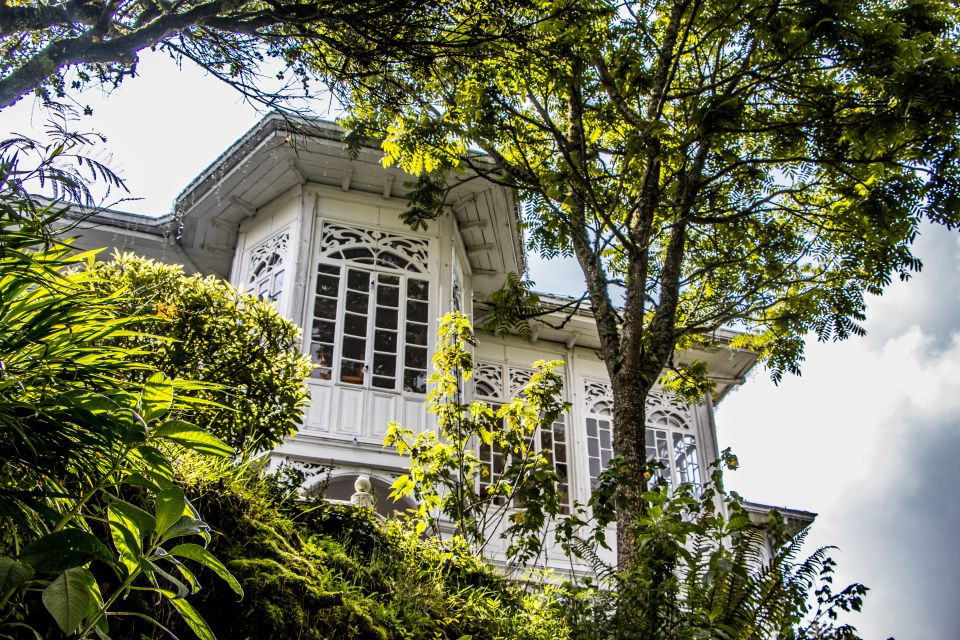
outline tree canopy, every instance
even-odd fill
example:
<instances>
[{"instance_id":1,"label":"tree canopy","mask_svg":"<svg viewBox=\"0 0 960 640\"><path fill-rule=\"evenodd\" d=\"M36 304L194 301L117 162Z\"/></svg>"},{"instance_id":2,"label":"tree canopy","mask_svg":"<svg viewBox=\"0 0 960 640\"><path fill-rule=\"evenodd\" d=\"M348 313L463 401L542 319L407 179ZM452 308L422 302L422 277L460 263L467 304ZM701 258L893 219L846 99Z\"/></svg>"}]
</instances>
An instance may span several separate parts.
<instances>
[{"instance_id":1,"label":"tree canopy","mask_svg":"<svg viewBox=\"0 0 960 640\"><path fill-rule=\"evenodd\" d=\"M813 331L822 341L862 333L866 293L880 294L894 277L905 279L922 266L910 251L922 219L954 227L960 220L960 14L954 3L932 0L653 0L634 2L563 0L536 3L530 10L540 16L529 39L481 45L480 61L446 60L426 76L391 77L357 90L348 124L357 135L382 135L386 161L422 175L408 219L412 225L439 214L445 185L468 169L521 190L522 218L529 247L547 256L573 255L583 271L615 397L615 453L627 464L634 489L623 488L618 539L623 560L631 556L629 524L637 519L645 453L644 397L666 373L675 387L695 394L710 389L702 365L674 362L674 354L696 341L710 342L716 329L732 326L745 331L732 345L756 350L776 378L800 370L804 336Z\"/></svg>"},{"instance_id":2,"label":"tree canopy","mask_svg":"<svg viewBox=\"0 0 960 640\"><path fill-rule=\"evenodd\" d=\"M188 59L241 90L246 97L269 107L285 106L287 100L308 95L309 80L318 77L330 86L388 71L397 59L415 67L428 66L436 56L456 52L466 43L487 39L503 33L478 20L469 3L454 1L423 3L401 0L340 2L327 0L271 0L267 2L222 0L86 2L81 0L32 0L0 3L0 109L35 91L47 99L92 82L117 86L125 77L136 74L138 52L149 47L161 48L179 60ZM278 73L279 84L271 85L269 76Z\"/></svg>"}]
</instances>

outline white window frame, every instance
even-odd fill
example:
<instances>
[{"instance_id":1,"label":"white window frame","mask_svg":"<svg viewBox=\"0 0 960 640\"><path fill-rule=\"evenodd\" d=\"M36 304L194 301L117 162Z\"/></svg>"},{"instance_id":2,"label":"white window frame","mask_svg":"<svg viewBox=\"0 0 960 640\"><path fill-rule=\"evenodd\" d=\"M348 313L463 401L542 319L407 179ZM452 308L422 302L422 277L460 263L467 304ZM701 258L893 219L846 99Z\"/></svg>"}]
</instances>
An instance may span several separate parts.
<instances>
[{"instance_id":1,"label":"white window frame","mask_svg":"<svg viewBox=\"0 0 960 640\"><path fill-rule=\"evenodd\" d=\"M701 448L692 413L689 407L670 394L659 392L649 394L646 403L646 427L645 458L658 460L665 465L659 474L672 487L688 481L698 490L702 483L702 465L700 459ZM613 454L612 442L614 429L612 388L606 381L584 379L584 433L586 441L587 470L591 487L595 488L598 474L605 469ZM604 445L604 432L609 436L609 445Z\"/></svg>"},{"instance_id":2,"label":"white window frame","mask_svg":"<svg viewBox=\"0 0 960 640\"><path fill-rule=\"evenodd\" d=\"M434 322L435 306L434 278L429 271L429 262L432 252L428 239L382 230L354 226L335 221L321 220L318 247L310 262L311 278L310 299L306 305L307 349L315 364L321 365L319 354L329 353L330 364L316 368L311 379L316 383L347 386L389 393L425 395L430 353L430 337ZM348 294L363 292L349 287L350 271L367 273L369 283L366 306L363 362L359 381L344 379L344 361L361 362L344 355L346 339L361 339L346 331L347 315L357 316L356 310L348 310ZM394 286L382 282L382 278L397 278L397 307L378 305L381 300L377 286ZM378 375L375 369L377 355L395 357L393 376ZM377 350L377 328L395 334L394 350ZM396 313L396 321L393 327L377 327L377 306ZM425 303L426 311L423 321L407 317L409 302L417 306ZM410 297L410 281L422 282L425 300ZM335 300L333 317L321 313L317 304L321 300ZM321 280L328 281L337 278L335 298L329 289L319 290ZM405 382L408 371L417 374L417 389L410 389ZM393 377L393 387L375 385L375 378L382 379ZM407 341L409 329L414 329L421 344ZM423 353L419 363L412 362L407 355L409 347L411 353ZM337 270L336 276L328 272L322 279L320 269ZM348 252L362 254L359 258L347 256Z\"/></svg>"},{"instance_id":3,"label":"white window frame","mask_svg":"<svg viewBox=\"0 0 960 640\"><path fill-rule=\"evenodd\" d=\"M289 226L262 240L246 251L246 265L241 290L267 302L274 304L278 309L285 299L285 286L289 270L289 249L291 245L292 232ZM257 272L259 265L263 265L261 270Z\"/></svg>"},{"instance_id":4,"label":"white window frame","mask_svg":"<svg viewBox=\"0 0 960 640\"><path fill-rule=\"evenodd\" d=\"M494 411L520 393L534 373L534 369L487 361L475 361L474 366L474 398L490 404ZM561 513L568 514L572 505L571 490L573 485L572 470L572 445L569 415L565 412L559 416L549 428L550 449L547 457L560 478L561 498ZM478 443L478 455L490 475L487 480L480 480L480 491L494 482L499 474L494 472L494 462L497 456L503 458L502 463L506 464L506 455L482 443ZM541 427L534 436L534 449L538 452L543 452L545 448L544 441L545 430ZM560 451L563 455L563 462L556 462ZM489 451L488 459L484 459L484 449ZM561 474L560 465L565 466L565 474ZM557 433L562 433L563 437L558 442ZM484 393L483 388L489 389L490 393Z\"/></svg>"}]
</instances>

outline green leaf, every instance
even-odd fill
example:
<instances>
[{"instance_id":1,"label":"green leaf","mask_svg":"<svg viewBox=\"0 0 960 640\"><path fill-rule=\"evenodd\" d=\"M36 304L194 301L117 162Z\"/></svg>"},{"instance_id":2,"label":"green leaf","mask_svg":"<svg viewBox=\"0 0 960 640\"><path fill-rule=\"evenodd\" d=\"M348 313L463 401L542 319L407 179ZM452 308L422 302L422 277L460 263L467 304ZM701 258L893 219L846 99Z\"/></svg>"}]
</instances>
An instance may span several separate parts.
<instances>
[{"instance_id":1,"label":"green leaf","mask_svg":"<svg viewBox=\"0 0 960 640\"><path fill-rule=\"evenodd\" d=\"M160 451L154 447L145 445L137 447L137 451L143 460L146 466L142 471L151 479L161 486L165 486L169 485L173 477L173 468L168 458Z\"/></svg>"},{"instance_id":2,"label":"green leaf","mask_svg":"<svg viewBox=\"0 0 960 640\"><path fill-rule=\"evenodd\" d=\"M107 500L111 508L121 513L136 524L137 528L142 536L146 532L154 530L156 523L154 516L132 504L114 496L110 495Z\"/></svg>"},{"instance_id":3,"label":"green leaf","mask_svg":"<svg viewBox=\"0 0 960 640\"><path fill-rule=\"evenodd\" d=\"M187 508L183 492L179 487L173 485L157 493L155 513L156 511L155 529L157 533L162 535L184 515L192 515Z\"/></svg>"},{"instance_id":4,"label":"green leaf","mask_svg":"<svg viewBox=\"0 0 960 640\"><path fill-rule=\"evenodd\" d=\"M154 430L152 436L169 440L205 455L221 457L229 457L235 454L234 450L217 437L192 424L178 420L170 420L161 425Z\"/></svg>"},{"instance_id":5,"label":"green leaf","mask_svg":"<svg viewBox=\"0 0 960 640\"><path fill-rule=\"evenodd\" d=\"M170 539L192 535L201 535L208 543L210 539L210 527L198 519L187 516L183 516L162 535L162 540L166 541Z\"/></svg>"},{"instance_id":6,"label":"green leaf","mask_svg":"<svg viewBox=\"0 0 960 640\"><path fill-rule=\"evenodd\" d=\"M138 569L140 558L142 554L141 541L141 533L137 526L135 521L129 518L123 513L108 507L107 511L111 537L120 559L121 563L129 575Z\"/></svg>"},{"instance_id":7,"label":"green leaf","mask_svg":"<svg viewBox=\"0 0 960 640\"><path fill-rule=\"evenodd\" d=\"M166 579L169 583L177 589L176 598L182 598L191 593L191 589L186 584L169 573L160 567L150 559L143 558L141 566L144 572L151 575L155 573Z\"/></svg>"},{"instance_id":8,"label":"green leaf","mask_svg":"<svg viewBox=\"0 0 960 640\"><path fill-rule=\"evenodd\" d=\"M216 557L211 554L208 550L198 545L191 543L185 543L176 546L167 552L171 555L189 559L199 563L214 572L221 578L242 598L243 594L242 587L236 579Z\"/></svg>"},{"instance_id":9,"label":"green leaf","mask_svg":"<svg viewBox=\"0 0 960 640\"><path fill-rule=\"evenodd\" d=\"M65 529L44 536L26 547L19 556L19 560L32 566L36 571L56 573L79 566L96 559L113 562L112 554L97 538L88 532L77 529Z\"/></svg>"},{"instance_id":10,"label":"green leaf","mask_svg":"<svg viewBox=\"0 0 960 640\"><path fill-rule=\"evenodd\" d=\"M68 635L74 633L80 626L94 601L93 592L91 586L95 581L92 574L84 568L72 568L63 572L46 587L42 593L41 598L45 607L57 623L63 633Z\"/></svg>"},{"instance_id":11,"label":"green leaf","mask_svg":"<svg viewBox=\"0 0 960 640\"><path fill-rule=\"evenodd\" d=\"M33 576L33 569L28 565L17 561L8 557L0 557L0 608L6 601L10 595L22 587Z\"/></svg>"},{"instance_id":12,"label":"green leaf","mask_svg":"<svg viewBox=\"0 0 960 640\"><path fill-rule=\"evenodd\" d=\"M184 620L194 632L200 640L216 640L216 637L206 622L198 612L184 599L171 599L170 602L178 611Z\"/></svg>"},{"instance_id":13,"label":"green leaf","mask_svg":"<svg viewBox=\"0 0 960 640\"><path fill-rule=\"evenodd\" d=\"M145 422L149 423L163 416L170 410L173 400L173 386L165 374L159 372L150 376L145 383L141 392L141 415Z\"/></svg>"}]
</instances>

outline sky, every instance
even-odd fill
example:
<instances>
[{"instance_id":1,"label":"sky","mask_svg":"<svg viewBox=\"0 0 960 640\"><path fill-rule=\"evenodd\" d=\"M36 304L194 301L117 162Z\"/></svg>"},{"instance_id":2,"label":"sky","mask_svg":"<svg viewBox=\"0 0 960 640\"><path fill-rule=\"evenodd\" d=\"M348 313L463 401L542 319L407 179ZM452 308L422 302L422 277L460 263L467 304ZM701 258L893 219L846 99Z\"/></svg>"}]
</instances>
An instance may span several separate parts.
<instances>
[{"instance_id":1,"label":"sky","mask_svg":"<svg viewBox=\"0 0 960 640\"><path fill-rule=\"evenodd\" d=\"M717 415L719 442L739 455L742 468L728 477L728 485L752 501L818 512L807 546L808 552L822 545L837 545L837 586L858 580L870 587L863 613L850 619L866 639L945 640L960 637L960 498L960 233L925 226L914 250L924 261L924 270L907 283L894 283L882 297L869 299L866 337L824 344L809 340L802 374L773 385L767 372L759 368L721 403ZM160 53L142 55L138 75L109 95L92 90L74 98L78 107L92 106L94 115L81 118L76 127L106 134L107 146L90 150L124 176L132 199L116 207L131 212L158 215L168 212L177 193L262 116L228 87L194 69L179 69ZM530 258L530 268L538 290L577 295L581 278L574 264ZM0 134L31 131L43 125L43 115L30 98L0 112ZM317 115L334 117L322 100Z\"/></svg>"}]
</instances>

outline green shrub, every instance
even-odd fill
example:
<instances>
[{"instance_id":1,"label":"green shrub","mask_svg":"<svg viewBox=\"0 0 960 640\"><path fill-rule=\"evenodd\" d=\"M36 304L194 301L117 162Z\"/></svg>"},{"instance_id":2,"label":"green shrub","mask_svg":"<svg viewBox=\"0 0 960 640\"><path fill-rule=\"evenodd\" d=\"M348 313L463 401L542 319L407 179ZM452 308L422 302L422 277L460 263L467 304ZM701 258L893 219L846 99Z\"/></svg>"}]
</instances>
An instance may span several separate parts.
<instances>
[{"instance_id":1,"label":"green shrub","mask_svg":"<svg viewBox=\"0 0 960 640\"><path fill-rule=\"evenodd\" d=\"M183 378L220 385L219 389L206 391L200 396L217 404L197 408L186 418L213 433L238 450L271 448L296 431L309 396L303 382L313 368L308 358L299 352L300 332L294 324L281 317L272 305L240 293L229 284L215 277L186 276L181 266L172 266L125 253L106 263L96 263L91 267L95 288L103 295L123 294L118 303L122 314L141 318L134 326L144 334L123 341L129 346L142 348L141 361L175 379Z\"/></svg>"}]
</instances>

